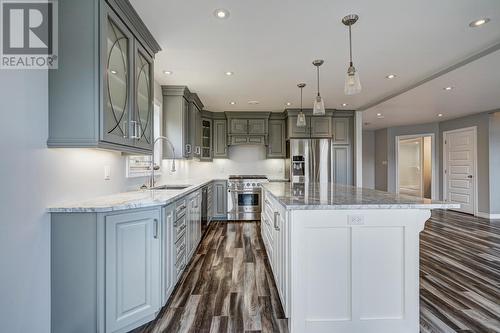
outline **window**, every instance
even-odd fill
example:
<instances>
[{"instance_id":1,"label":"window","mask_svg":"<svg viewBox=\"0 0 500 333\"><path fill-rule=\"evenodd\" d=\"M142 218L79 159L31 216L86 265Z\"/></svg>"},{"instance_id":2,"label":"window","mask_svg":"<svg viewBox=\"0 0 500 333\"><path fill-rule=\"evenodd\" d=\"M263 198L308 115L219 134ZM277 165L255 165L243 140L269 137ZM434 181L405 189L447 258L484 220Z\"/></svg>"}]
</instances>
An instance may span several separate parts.
<instances>
[{"instance_id":1,"label":"window","mask_svg":"<svg viewBox=\"0 0 500 333\"><path fill-rule=\"evenodd\" d=\"M126 157L126 176L130 178L148 176L150 175L150 167L151 155L132 155ZM161 135L161 105L154 103L154 139ZM161 165L162 156L162 142L160 141L155 144L154 148L155 152L155 165ZM155 174L161 174L161 169L157 171L156 170Z\"/></svg>"}]
</instances>

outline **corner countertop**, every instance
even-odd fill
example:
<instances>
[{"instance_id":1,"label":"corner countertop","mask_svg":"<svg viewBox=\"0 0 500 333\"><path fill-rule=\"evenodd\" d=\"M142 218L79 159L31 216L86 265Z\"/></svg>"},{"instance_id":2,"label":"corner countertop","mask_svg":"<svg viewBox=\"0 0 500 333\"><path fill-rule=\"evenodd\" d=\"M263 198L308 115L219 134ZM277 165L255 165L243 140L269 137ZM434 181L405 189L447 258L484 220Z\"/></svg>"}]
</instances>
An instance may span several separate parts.
<instances>
[{"instance_id":1,"label":"corner countertop","mask_svg":"<svg viewBox=\"0 0 500 333\"><path fill-rule=\"evenodd\" d=\"M119 193L105 196L98 197L87 200L81 200L68 202L52 205L46 209L50 213L98 213L139 208L143 208L167 205L200 188L219 179L207 179L203 180L186 180L183 184L188 184L192 186L179 190L142 190ZM161 186L161 183L156 186Z\"/></svg>"},{"instance_id":2,"label":"corner countertop","mask_svg":"<svg viewBox=\"0 0 500 333\"><path fill-rule=\"evenodd\" d=\"M304 184L273 182L271 183L263 184L263 188L268 192L281 204L287 209L294 210L305 210L309 209L314 210L357 209L441 209L460 208L460 204L455 204L406 195L401 195L387 192L332 183L318 183Z\"/></svg>"}]
</instances>

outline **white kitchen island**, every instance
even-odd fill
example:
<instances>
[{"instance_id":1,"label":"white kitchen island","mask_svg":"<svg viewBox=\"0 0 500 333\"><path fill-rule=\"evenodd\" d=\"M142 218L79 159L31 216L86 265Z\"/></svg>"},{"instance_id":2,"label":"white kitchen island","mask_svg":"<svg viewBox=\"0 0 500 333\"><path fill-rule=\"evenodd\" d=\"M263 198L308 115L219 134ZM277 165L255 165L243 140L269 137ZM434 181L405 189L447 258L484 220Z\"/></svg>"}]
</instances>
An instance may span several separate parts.
<instances>
[{"instance_id":1,"label":"white kitchen island","mask_svg":"<svg viewBox=\"0 0 500 333\"><path fill-rule=\"evenodd\" d=\"M264 185L263 213L261 227L262 235L291 333L321 332L362 333L419 333L419 234L423 229L432 209L458 208L457 205L372 190L333 184L312 184L270 183Z\"/></svg>"}]
</instances>

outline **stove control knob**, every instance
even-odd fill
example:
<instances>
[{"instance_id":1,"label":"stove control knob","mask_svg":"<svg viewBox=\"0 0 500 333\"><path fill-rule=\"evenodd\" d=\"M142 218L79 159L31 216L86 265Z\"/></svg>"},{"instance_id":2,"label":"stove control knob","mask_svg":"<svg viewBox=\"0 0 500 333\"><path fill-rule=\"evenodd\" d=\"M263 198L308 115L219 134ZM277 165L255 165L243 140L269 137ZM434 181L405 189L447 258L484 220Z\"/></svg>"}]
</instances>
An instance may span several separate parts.
<instances>
[{"instance_id":1,"label":"stove control knob","mask_svg":"<svg viewBox=\"0 0 500 333\"><path fill-rule=\"evenodd\" d=\"M250 185L250 183L247 183L246 186L249 187Z\"/></svg>"}]
</instances>

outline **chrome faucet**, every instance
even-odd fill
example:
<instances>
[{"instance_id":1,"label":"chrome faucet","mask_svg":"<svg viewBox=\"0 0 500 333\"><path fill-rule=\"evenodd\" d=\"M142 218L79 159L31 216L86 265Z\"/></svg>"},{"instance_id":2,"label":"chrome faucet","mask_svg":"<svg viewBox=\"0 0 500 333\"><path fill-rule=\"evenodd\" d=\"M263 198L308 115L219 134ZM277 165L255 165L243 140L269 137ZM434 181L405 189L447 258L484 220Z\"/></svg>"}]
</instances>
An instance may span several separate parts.
<instances>
[{"instance_id":1,"label":"chrome faucet","mask_svg":"<svg viewBox=\"0 0 500 333\"><path fill-rule=\"evenodd\" d=\"M154 186L155 180L154 181L154 176L155 170L161 169L160 168L160 166L156 166L154 165L155 161L155 148L154 150L155 145L159 140L163 140L170 144L171 150L172 148L173 156L172 165L170 170L171 172L175 172L176 171L175 162L175 149L173 145L169 139L167 137L163 136L159 136L154 140L153 145L153 147L151 156L151 171L149 183L149 187L151 190Z\"/></svg>"}]
</instances>

